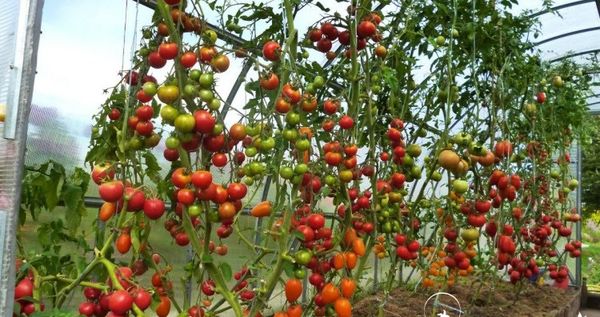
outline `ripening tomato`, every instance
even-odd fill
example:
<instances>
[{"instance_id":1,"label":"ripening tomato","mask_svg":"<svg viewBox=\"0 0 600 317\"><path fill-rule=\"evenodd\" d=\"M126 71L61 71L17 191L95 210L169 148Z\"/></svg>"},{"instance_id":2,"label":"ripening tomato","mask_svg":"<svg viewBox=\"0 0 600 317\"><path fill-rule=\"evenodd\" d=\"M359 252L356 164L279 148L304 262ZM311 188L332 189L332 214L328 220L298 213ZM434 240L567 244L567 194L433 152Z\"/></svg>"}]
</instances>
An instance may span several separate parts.
<instances>
[{"instance_id":1,"label":"ripening tomato","mask_svg":"<svg viewBox=\"0 0 600 317\"><path fill-rule=\"evenodd\" d=\"M212 58L211 62L211 66L214 71L219 73L224 72L229 68L230 64L229 58L225 55L221 54L219 54Z\"/></svg>"},{"instance_id":2,"label":"ripening tomato","mask_svg":"<svg viewBox=\"0 0 600 317\"><path fill-rule=\"evenodd\" d=\"M278 97L275 104L275 109L278 113L282 114L287 113L291 110L291 104L283 98L282 97Z\"/></svg>"},{"instance_id":3,"label":"ripening tomato","mask_svg":"<svg viewBox=\"0 0 600 317\"><path fill-rule=\"evenodd\" d=\"M323 104L323 112L329 115L332 115L336 113L338 109L339 105L339 101L330 99L327 99Z\"/></svg>"},{"instance_id":4,"label":"ripening tomato","mask_svg":"<svg viewBox=\"0 0 600 317\"><path fill-rule=\"evenodd\" d=\"M288 83L283 86L282 91L283 96L284 96L288 99L290 103L294 104L300 102L302 98L302 96L299 90L293 87L291 84Z\"/></svg>"},{"instance_id":5,"label":"ripening tomato","mask_svg":"<svg viewBox=\"0 0 600 317\"><path fill-rule=\"evenodd\" d=\"M279 80L278 76L274 73L270 73L265 76L260 78L260 87L266 90L274 90L278 88L279 84Z\"/></svg>"},{"instance_id":6,"label":"ripening tomato","mask_svg":"<svg viewBox=\"0 0 600 317\"><path fill-rule=\"evenodd\" d=\"M219 216L221 220L230 219L231 219L235 216L236 212L236 210L234 204L230 202L224 202L219 206L218 210Z\"/></svg>"}]
</instances>

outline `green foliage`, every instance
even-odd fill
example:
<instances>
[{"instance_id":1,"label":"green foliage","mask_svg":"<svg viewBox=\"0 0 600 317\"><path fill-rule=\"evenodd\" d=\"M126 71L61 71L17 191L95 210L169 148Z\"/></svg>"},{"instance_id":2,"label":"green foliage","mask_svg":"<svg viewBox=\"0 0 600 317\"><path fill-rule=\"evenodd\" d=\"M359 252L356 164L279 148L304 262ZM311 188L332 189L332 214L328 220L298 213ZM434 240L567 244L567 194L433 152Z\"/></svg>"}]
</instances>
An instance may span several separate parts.
<instances>
[{"instance_id":1,"label":"green foliage","mask_svg":"<svg viewBox=\"0 0 600 317\"><path fill-rule=\"evenodd\" d=\"M584 218L590 217L593 212L600 209L600 180L600 156L597 154L600 153L600 119L596 116L593 121L594 124L589 128L590 132L590 141L582 144L582 163L581 167L582 171L582 184L581 184Z\"/></svg>"},{"instance_id":2,"label":"green foliage","mask_svg":"<svg viewBox=\"0 0 600 317\"><path fill-rule=\"evenodd\" d=\"M37 167L26 167L22 183L20 218L20 224L24 225L28 213L35 221L39 213L44 211L51 212L62 202L66 207L66 214L64 218L66 228L72 233L78 228L85 210L84 198L90 179L89 173L80 168L76 168L69 176L62 165L52 160Z\"/></svg>"}]
</instances>

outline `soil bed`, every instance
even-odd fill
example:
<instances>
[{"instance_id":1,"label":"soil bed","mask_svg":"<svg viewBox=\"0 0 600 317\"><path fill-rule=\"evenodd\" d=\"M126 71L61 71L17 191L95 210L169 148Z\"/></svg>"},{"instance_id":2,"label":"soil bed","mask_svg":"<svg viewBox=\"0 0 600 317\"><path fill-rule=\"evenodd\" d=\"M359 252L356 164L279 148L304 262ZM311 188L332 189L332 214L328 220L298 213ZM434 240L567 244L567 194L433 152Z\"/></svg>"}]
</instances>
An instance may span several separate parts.
<instances>
[{"instance_id":1,"label":"soil bed","mask_svg":"<svg viewBox=\"0 0 600 317\"><path fill-rule=\"evenodd\" d=\"M513 285L507 282L500 282L494 290L484 284L481 288L478 298L474 298L480 283L473 284L465 280L464 283L453 287L447 291L458 299L464 313L460 316L487 317L503 317L508 316L531 317L567 317L576 316L579 306L579 289L572 288L565 290L556 288L548 285L538 286L531 284L524 285L519 293ZM428 299L434 292L413 292L400 288L392 291L383 309L383 316L390 317L423 317L424 306ZM381 292L363 299L354 305L353 316L365 316L374 317L378 316L378 307L385 296ZM448 316L458 316L458 314L448 311ZM437 313L432 315L438 317ZM431 309L426 313L430 314Z\"/></svg>"}]
</instances>

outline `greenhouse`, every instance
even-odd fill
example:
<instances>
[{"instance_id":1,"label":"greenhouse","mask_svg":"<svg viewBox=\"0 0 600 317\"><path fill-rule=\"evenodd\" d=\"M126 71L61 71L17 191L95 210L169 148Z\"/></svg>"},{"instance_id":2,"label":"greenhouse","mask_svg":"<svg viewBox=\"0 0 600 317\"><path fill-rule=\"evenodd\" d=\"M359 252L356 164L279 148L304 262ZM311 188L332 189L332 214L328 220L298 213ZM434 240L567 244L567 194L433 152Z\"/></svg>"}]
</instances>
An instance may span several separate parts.
<instances>
[{"instance_id":1,"label":"greenhouse","mask_svg":"<svg viewBox=\"0 0 600 317\"><path fill-rule=\"evenodd\" d=\"M404 317L504 316L591 317L600 315L600 0L230 0L78 0L1 0L0 5L0 237L0 316L109 316L254 317L348 316Z\"/></svg>"}]
</instances>

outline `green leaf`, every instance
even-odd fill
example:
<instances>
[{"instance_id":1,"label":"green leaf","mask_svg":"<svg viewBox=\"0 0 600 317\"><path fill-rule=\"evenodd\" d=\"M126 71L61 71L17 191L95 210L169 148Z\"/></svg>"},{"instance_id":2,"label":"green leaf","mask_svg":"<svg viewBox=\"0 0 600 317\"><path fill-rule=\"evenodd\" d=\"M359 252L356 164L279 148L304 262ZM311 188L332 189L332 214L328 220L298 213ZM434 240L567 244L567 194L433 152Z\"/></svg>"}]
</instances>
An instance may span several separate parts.
<instances>
[{"instance_id":1,"label":"green leaf","mask_svg":"<svg viewBox=\"0 0 600 317\"><path fill-rule=\"evenodd\" d=\"M62 194L62 198L64 201L66 209L65 212L65 219L68 229L72 232L76 231L80 224L81 223L81 219L86 210L83 201L83 196L84 194L81 188L70 184L66 184L64 190Z\"/></svg>"},{"instance_id":2,"label":"green leaf","mask_svg":"<svg viewBox=\"0 0 600 317\"><path fill-rule=\"evenodd\" d=\"M134 225L130 233L132 244L136 253L138 253L140 248L140 236L139 227Z\"/></svg>"},{"instance_id":3,"label":"green leaf","mask_svg":"<svg viewBox=\"0 0 600 317\"><path fill-rule=\"evenodd\" d=\"M146 167L146 175L156 184L157 184L161 181L161 177L160 174L161 168L156 158L151 152L147 151L143 154L143 156Z\"/></svg>"},{"instance_id":4,"label":"green leaf","mask_svg":"<svg viewBox=\"0 0 600 317\"><path fill-rule=\"evenodd\" d=\"M202 256L202 263L213 263L214 261L213 257L209 254L204 253Z\"/></svg>"},{"instance_id":5,"label":"green leaf","mask_svg":"<svg viewBox=\"0 0 600 317\"><path fill-rule=\"evenodd\" d=\"M231 266L227 263L225 262L221 262L218 267L223 275L223 276L226 281L230 281L232 278L232 270Z\"/></svg>"}]
</instances>

